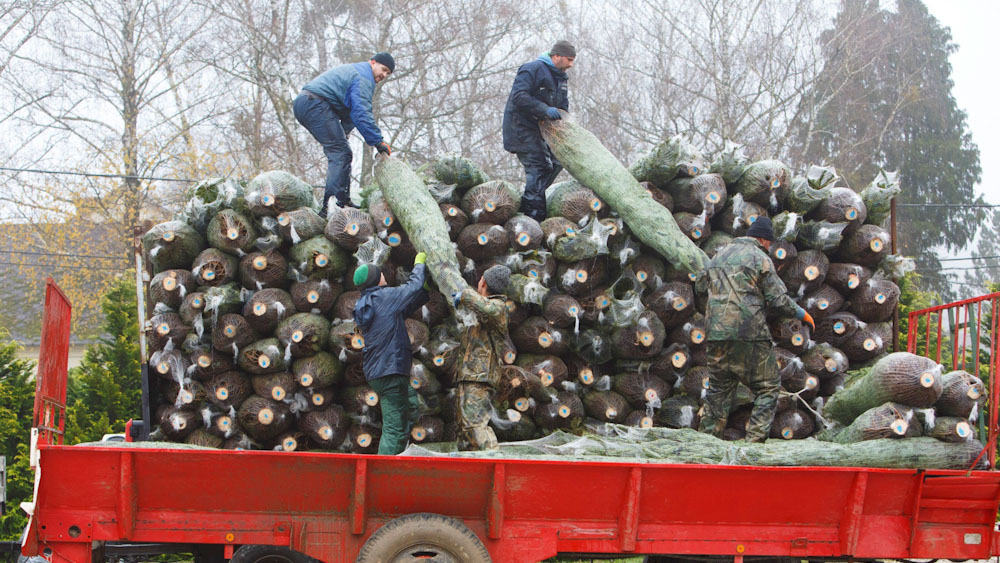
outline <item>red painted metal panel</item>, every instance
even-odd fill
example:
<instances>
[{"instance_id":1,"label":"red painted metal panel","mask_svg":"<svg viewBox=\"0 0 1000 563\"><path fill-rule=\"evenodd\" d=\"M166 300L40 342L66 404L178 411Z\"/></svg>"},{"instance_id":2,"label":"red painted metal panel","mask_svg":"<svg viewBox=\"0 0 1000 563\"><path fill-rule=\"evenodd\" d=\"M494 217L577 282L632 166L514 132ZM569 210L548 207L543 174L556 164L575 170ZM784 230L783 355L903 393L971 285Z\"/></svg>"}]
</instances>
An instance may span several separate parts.
<instances>
[{"instance_id":1,"label":"red painted metal panel","mask_svg":"<svg viewBox=\"0 0 1000 563\"><path fill-rule=\"evenodd\" d=\"M460 518L481 537L497 562L538 561L559 552L781 555L825 557L979 557L993 546L991 531L1000 487L1000 473L834 468L704 466L564 461L384 457L310 453L204 451L46 446L41 449L42 480L37 499L36 516L41 547L76 541L121 540L126 529L131 541L232 544L255 543L288 545L324 561L349 561L372 532L393 517L423 510ZM71 524L87 531L74 539L67 534ZM354 494L359 482L364 482L363 501ZM967 545L966 538L982 537L981 544ZM922 481L929 497L917 496Z\"/></svg>"},{"instance_id":2,"label":"red painted metal panel","mask_svg":"<svg viewBox=\"0 0 1000 563\"><path fill-rule=\"evenodd\" d=\"M71 316L72 307L69 300L51 278L47 278L40 351L36 381L35 399L33 413L33 427L38 428L38 442L46 444L62 444L65 421L65 412L68 356L70 340Z\"/></svg>"}]
</instances>

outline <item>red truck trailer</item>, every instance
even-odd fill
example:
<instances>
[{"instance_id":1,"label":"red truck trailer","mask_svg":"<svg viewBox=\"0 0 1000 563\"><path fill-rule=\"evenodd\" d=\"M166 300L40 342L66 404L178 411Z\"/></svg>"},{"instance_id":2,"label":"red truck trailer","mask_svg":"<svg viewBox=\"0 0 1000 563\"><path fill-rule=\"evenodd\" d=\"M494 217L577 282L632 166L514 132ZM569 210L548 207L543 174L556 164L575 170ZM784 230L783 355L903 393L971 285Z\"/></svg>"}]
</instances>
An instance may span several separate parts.
<instances>
[{"instance_id":1,"label":"red truck trailer","mask_svg":"<svg viewBox=\"0 0 1000 563\"><path fill-rule=\"evenodd\" d=\"M745 558L900 559L920 558L985 559L1000 553L1000 536L996 524L1000 492L1000 472L816 467L761 467L434 457L386 457L329 453L295 453L147 448L138 443L107 447L61 446L70 304L50 281L35 406L36 485L22 552L57 562L99 561L105 548L122 543L194 552L199 561L405 561L534 562L560 554L651 554L649 561L668 561L694 556ZM940 349L940 320L951 311L964 316L962 345L989 348L991 377L996 371L1000 293L911 314L909 345L912 352L925 329L928 356ZM983 453L995 468L998 388L990 384ZM937 349L930 341L937 317Z\"/></svg>"}]
</instances>

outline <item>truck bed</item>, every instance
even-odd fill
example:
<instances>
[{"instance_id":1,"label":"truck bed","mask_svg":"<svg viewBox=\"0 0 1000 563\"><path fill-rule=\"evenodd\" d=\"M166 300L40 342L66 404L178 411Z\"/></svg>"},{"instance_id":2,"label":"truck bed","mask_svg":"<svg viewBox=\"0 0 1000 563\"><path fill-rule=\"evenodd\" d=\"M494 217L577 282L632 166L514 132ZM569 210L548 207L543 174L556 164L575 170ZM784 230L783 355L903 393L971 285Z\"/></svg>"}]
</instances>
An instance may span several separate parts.
<instances>
[{"instance_id":1,"label":"truck bed","mask_svg":"<svg viewBox=\"0 0 1000 563\"><path fill-rule=\"evenodd\" d=\"M383 457L367 455L41 445L39 455L40 478L25 554L50 553L53 561L89 561L92 541L172 542L226 545L265 544L288 546L325 562L351 561L373 530L395 517L424 511L459 518L482 539L496 562L534 562L562 553L684 554L746 556L985 559L999 551L995 524L1000 494L1000 472L810 467L751 467L508 459L470 459L439 457Z\"/></svg>"}]
</instances>

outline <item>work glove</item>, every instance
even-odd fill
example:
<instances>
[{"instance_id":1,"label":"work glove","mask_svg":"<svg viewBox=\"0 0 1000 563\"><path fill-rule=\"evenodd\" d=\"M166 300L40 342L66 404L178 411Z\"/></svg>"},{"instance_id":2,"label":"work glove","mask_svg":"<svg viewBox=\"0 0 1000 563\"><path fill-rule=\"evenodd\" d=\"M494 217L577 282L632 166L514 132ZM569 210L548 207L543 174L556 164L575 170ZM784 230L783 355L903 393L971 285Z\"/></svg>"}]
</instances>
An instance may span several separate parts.
<instances>
[{"instance_id":1,"label":"work glove","mask_svg":"<svg viewBox=\"0 0 1000 563\"><path fill-rule=\"evenodd\" d=\"M391 148L389 144L383 141L376 144L375 147L378 153L382 154L386 156L391 156Z\"/></svg>"},{"instance_id":2,"label":"work glove","mask_svg":"<svg viewBox=\"0 0 1000 563\"><path fill-rule=\"evenodd\" d=\"M414 259L414 265L419 264L425 264L426 262L426 253L424 252L420 252L418 253L417 253Z\"/></svg>"},{"instance_id":3,"label":"work glove","mask_svg":"<svg viewBox=\"0 0 1000 563\"><path fill-rule=\"evenodd\" d=\"M451 294L451 298L453 306L456 308L458 308L461 302L461 294L460 292L456 292Z\"/></svg>"},{"instance_id":4,"label":"work glove","mask_svg":"<svg viewBox=\"0 0 1000 563\"><path fill-rule=\"evenodd\" d=\"M801 307L798 307L796 314L797 319L801 320L810 325L813 331L815 330L815 323L813 318L806 310Z\"/></svg>"},{"instance_id":5,"label":"work glove","mask_svg":"<svg viewBox=\"0 0 1000 563\"><path fill-rule=\"evenodd\" d=\"M806 311L802 320L806 323L811 327L812 331L815 331L816 329L815 323L813 317L807 312Z\"/></svg>"},{"instance_id":6,"label":"work glove","mask_svg":"<svg viewBox=\"0 0 1000 563\"><path fill-rule=\"evenodd\" d=\"M545 115L547 119L552 120L557 120L561 119L561 115L558 109L554 107L549 107L546 111Z\"/></svg>"}]
</instances>

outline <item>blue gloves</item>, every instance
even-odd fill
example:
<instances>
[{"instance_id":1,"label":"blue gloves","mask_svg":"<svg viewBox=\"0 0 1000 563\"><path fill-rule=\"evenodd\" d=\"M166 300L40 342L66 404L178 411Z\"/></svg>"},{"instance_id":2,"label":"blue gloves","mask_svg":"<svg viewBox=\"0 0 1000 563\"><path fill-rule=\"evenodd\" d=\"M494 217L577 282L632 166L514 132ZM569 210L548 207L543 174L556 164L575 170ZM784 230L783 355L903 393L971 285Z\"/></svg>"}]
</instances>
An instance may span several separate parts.
<instances>
[{"instance_id":1,"label":"blue gloves","mask_svg":"<svg viewBox=\"0 0 1000 563\"><path fill-rule=\"evenodd\" d=\"M557 120L561 119L561 115L558 109L554 107L549 107L546 111L546 115L547 119L552 120Z\"/></svg>"}]
</instances>

